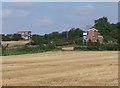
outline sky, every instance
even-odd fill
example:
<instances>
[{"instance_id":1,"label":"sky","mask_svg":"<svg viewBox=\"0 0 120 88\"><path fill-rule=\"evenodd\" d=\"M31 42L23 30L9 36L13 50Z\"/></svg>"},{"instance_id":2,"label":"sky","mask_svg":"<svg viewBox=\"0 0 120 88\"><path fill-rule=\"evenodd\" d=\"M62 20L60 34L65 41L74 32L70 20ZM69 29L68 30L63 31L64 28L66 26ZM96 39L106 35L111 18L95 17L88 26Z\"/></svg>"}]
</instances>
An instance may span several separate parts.
<instances>
[{"instance_id":1,"label":"sky","mask_svg":"<svg viewBox=\"0 0 120 88\"><path fill-rule=\"evenodd\" d=\"M55 31L61 32L67 30L74 27L75 28L79 27L80 28L84 30L86 29L86 27L90 25L90 26L94 25L94 20L104 16L108 17L108 18L111 23L115 23L118 22L118 3L116 2L3 2L2 5L2 9L0 9L0 15L2 18L2 33L8 34L12 34L17 32L18 31L32 31L33 34L41 34L41 35Z\"/></svg>"}]
</instances>

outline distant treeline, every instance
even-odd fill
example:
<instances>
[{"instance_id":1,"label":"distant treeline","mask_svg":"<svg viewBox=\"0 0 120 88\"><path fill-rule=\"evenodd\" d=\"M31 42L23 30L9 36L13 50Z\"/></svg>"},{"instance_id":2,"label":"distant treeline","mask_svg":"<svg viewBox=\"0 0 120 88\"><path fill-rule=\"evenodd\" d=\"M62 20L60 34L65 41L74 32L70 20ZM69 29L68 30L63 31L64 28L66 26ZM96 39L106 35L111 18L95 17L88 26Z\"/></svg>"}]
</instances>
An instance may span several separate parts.
<instances>
[{"instance_id":1,"label":"distant treeline","mask_svg":"<svg viewBox=\"0 0 120 88\"><path fill-rule=\"evenodd\" d=\"M39 44L52 42L56 44L57 45L75 44L83 44L82 41L83 37L82 33L83 33L82 29L78 28L72 28L68 31L63 31L62 33L56 32L58 31L54 32L53 32L49 34L42 35L38 35L36 34L32 35L32 40L36 42L35 43ZM116 23L117 24L113 23L110 23L107 18L108 17L103 17L101 18L100 18L96 20L95 21L94 27L100 31L101 35L103 35L104 39L104 43L105 41L106 43L111 41L113 42L117 42L118 38L118 29L119 29L118 27L120 26L120 22ZM22 39L20 34L8 34L6 35L2 34L1 37L2 37L2 41L18 41Z\"/></svg>"},{"instance_id":2,"label":"distant treeline","mask_svg":"<svg viewBox=\"0 0 120 88\"><path fill-rule=\"evenodd\" d=\"M49 51L58 50L62 50L62 47L66 46L70 46L74 47L74 50L93 51L100 51L104 50L113 51L120 50L120 40L118 35L120 28L120 22L116 23L110 23L107 18L108 17L103 17L96 20L95 21L94 27L99 30L100 34L104 37L104 42L101 44L98 40L97 42L93 42L89 41L89 42L83 44L83 33L82 29L78 28L72 28L68 31L64 31L60 33L56 31L48 34L43 35L39 35L35 34L31 36L31 42L23 46L17 45L19 46L7 47L10 45L6 45L6 46L1 44L0 47L0 49L2 49L1 55L14 55L30 53L36 53ZM22 36L19 34L6 34L8 35L1 34L1 40L4 41L17 41L22 40ZM32 45L34 46L29 46L29 44Z\"/></svg>"},{"instance_id":3,"label":"distant treeline","mask_svg":"<svg viewBox=\"0 0 120 88\"><path fill-rule=\"evenodd\" d=\"M42 36L38 35L34 35L32 36L32 40L36 41L37 44L48 43L52 41L52 43L53 43L59 46L60 45L66 45L73 44L82 45L83 43L83 33L82 29L78 28L72 28L68 31L64 31L61 33L57 32L53 32L49 34L46 34ZM110 23L107 18L108 17L103 17L101 18L100 18L96 20L95 19L95 24L93 26L97 29L98 29L100 33L104 38L104 43L116 43L114 44L118 43L118 31L120 24L120 22L116 23Z\"/></svg>"},{"instance_id":4,"label":"distant treeline","mask_svg":"<svg viewBox=\"0 0 120 88\"><path fill-rule=\"evenodd\" d=\"M2 39L2 41L18 41L22 39L21 35L19 34L10 34L4 35L6 34L2 34L0 35Z\"/></svg>"}]
</instances>

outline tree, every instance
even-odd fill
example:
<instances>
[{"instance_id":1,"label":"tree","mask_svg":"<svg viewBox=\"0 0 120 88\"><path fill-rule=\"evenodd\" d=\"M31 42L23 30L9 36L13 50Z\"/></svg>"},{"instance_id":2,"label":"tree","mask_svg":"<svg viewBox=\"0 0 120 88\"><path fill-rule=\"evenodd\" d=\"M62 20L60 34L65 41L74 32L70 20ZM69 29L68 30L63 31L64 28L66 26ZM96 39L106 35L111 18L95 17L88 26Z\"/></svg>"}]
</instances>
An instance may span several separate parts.
<instances>
[{"instance_id":1,"label":"tree","mask_svg":"<svg viewBox=\"0 0 120 88\"><path fill-rule=\"evenodd\" d=\"M2 41L10 41L11 40L9 36L7 35L2 34L1 37L2 35Z\"/></svg>"},{"instance_id":2,"label":"tree","mask_svg":"<svg viewBox=\"0 0 120 88\"><path fill-rule=\"evenodd\" d=\"M43 44L44 40L43 42L43 37L39 35L35 35L37 34L33 35L32 36L32 40L35 44L39 45Z\"/></svg>"},{"instance_id":3,"label":"tree","mask_svg":"<svg viewBox=\"0 0 120 88\"><path fill-rule=\"evenodd\" d=\"M112 28L111 24L108 22L108 18L107 17L103 17L101 18L100 18L96 20L95 21L95 26L94 24L95 28L97 28L99 30L102 35L104 35L109 34Z\"/></svg>"},{"instance_id":4,"label":"tree","mask_svg":"<svg viewBox=\"0 0 120 88\"><path fill-rule=\"evenodd\" d=\"M74 38L78 38L82 37L82 30L80 28L76 28L75 30L75 28L71 28L69 32L68 31L68 35L69 39Z\"/></svg>"},{"instance_id":5,"label":"tree","mask_svg":"<svg viewBox=\"0 0 120 88\"><path fill-rule=\"evenodd\" d=\"M80 45L84 44L83 43L83 38L78 38L76 39L75 40L75 44Z\"/></svg>"},{"instance_id":6,"label":"tree","mask_svg":"<svg viewBox=\"0 0 120 88\"><path fill-rule=\"evenodd\" d=\"M60 35L60 38L67 38L67 31L63 31Z\"/></svg>"},{"instance_id":7,"label":"tree","mask_svg":"<svg viewBox=\"0 0 120 88\"><path fill-rule=\"evenodd\" d=\"M18 41L22 38L20 34L13 34L11 38L11 40L16 41Z\"/></svg>"},{"instance_id":8,"label":"tree","mask_svg":"<svg viewBox=\"0 0 120 88\"><path fill-rule=\"evenodd\" d=\"M52 39L58 39L59 37L59 32L52 32L51 35Z\"/></svg>"},{"instance_id":9,"label":"tree","mask_svg":"<svg viewBox=\"0 0 120 88\"><path fill-rule=\"evenodd\" d=\"M117 41L118 45L118 50L120 50L120 38L119 36ZM118 32L120 35L120 22L117 23L117 28L119 29Z\"/></svg>"},{"instance_id":10,"label":"tree","mask_svg":"<svg viewBox=\"0 0 120 88\"><path fill-rule=\"evenodd\" d=\"M116 42L118 39L118 30L119 28L118 27L119 23L115 24L112 23L112 25L109 21L108 23L108 18L107 17L104 17L100 18L96 20L95 21L95 26L94 24L95 28L97 28L101 34L102 35L103 35L105 42L112 41L112 42Z\"/></svg>"}]
</instances>

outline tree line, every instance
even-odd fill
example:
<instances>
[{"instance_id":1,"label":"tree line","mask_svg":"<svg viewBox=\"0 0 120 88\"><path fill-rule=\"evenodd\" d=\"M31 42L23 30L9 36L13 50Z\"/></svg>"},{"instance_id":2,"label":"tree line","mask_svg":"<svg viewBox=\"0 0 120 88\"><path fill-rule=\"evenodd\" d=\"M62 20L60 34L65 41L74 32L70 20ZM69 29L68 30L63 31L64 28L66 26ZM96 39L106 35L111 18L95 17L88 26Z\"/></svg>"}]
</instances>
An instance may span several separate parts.
<instances>
[{"instance_id":1,"label":"tree line","mask_svg":"<svg viewBox=\"0 0 120 88\"><path fill-rule=\"evenodd\" d=\"M74 47L74 50L93 51L99 51L106 50L113 51L120 50L120 40L118 34L120 30L120 22L116 23L111 23L109 22L107 17L103 17L96 20L93 26L97 29L98 29L100 33L104 38L104 42L102 45L99 41L95 42L92 42L90 41L84 44L83 43L83 30L80 28L72 28L68 31L58 32L58 31L47 34L42 35L34 34L31 36L31 40L33 40L27 44L22 46L18 46L8 47L9 45L7 44L6 46L1 44L0 45L0 49L2 49L2 52L0 52L0 55L15 55L19 54L34 53L50 51L57 50L62 50L62 47L59 46L67 46L72 45L70 46ZM23 40L22 36L19 34L6 34L8 35L1 34L0 37L1 41L16 41ZM34 45L36 45L34 46L29 46L29 44ZM37 48L36 46L37 45Z\"/></svg>"},{"instance_id":2,"label":"tree line","mask_svg":"<svg viewBox=\"0 0 120 88\"><path fill-rule=\"evenodd\" d=\"M6 34L2 34L0 35L2 39L2 41L17 41L22 40L22 38L20 34L10 34L4 35Z\"/></svg>"},{"instance_id":3,"label":"tree line","mask_svg":"<svg viewBox=\"0 0 120 88\"><path fill-rule=\"evenodd\" d=\"M38 45L43 44L47 44L51 43L59 46L62 45L68 45L73 44L82 45L83 43L83 32L81 28L72 28L68 31L63 31L62 33L56 32L58 31L47 34L41 35L35 34L31 36L32 40L31 44L36 44ZM104 42L107 43L111 42L116 43L118 42L118 31L120 24L120 22L116 23L111 23L109 22L107 17L103 17L101 18L100 18L94 21L94 25L93 26L97 29L98 29L100 33L104 38ZM17 41L22 40L22 38L20 34L8 34L6 35L2 34L1 37L2 37L2 41Z\"/></svg>"},{"instance_id":4,"label":"tree line","mask_svg":"<svg viewBox=\"0 0 120 88\"><path fill-rule=\"evenodd\" d=\"M73 44L82 45L83 43L83 33L82 29L78 28L72 28L68 31L64 31L61 33L57 32L53 32L49 34L45 34L44 36L35 35L32 36L32 39L39 43L49 43L51 41L57 45L66 45ZM104 43L111 43L115 44L118 43L118 39L119 35L118 37L118 32L120 28L119 29L120 25L120 22L116 23L111 23L109 22L107 17L104 17L100 18L94 21L94 25L93 26L97 29L98 29L100 33L103 37L104 39ZM41 40L41 42L36 40L40 40L39 39ZM39 38L37 37L39 36Z\"/></svg>"}]
</instances>

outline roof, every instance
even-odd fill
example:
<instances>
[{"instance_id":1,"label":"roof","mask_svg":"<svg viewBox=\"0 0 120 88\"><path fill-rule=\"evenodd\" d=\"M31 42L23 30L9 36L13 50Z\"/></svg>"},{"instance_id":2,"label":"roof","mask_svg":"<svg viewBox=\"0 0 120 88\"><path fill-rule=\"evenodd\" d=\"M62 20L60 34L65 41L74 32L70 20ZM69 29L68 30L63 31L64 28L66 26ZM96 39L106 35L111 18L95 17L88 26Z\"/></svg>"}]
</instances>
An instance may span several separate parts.
<instances>
[{"instance_id":1,"label":"roof","mask_svg":"<svg viewBox=\"0 0 120 88\"><path fill-rule=\"evenodd\" d=\"M17 31L20 32L32 32L30 31Z\"/></svg>"},{"instance_id":2,"label":"roof","mask_svg":"<svg viewBox=\"0 0 120 88\"><path fill-rule=\"evenodd\" d=\"M99 31L95 28L90 28L88 31L92 30L97 31Z\"/></svg>"},{"instance_id":3,"label":"roof","mask_svg":"<svg viewBox=\"0 0 120 88\"><path fill-rule=\"evenodd\" d=\"M16 33L27 32L32 32L30 31L19 31Z\"/></svg>"}]
</instances>

